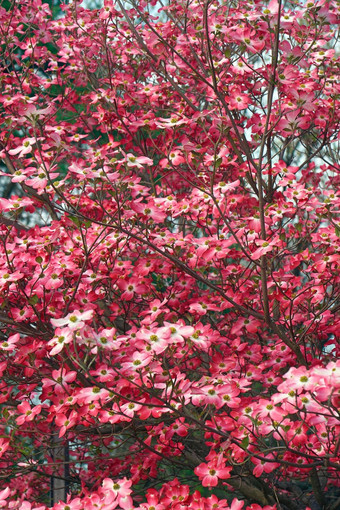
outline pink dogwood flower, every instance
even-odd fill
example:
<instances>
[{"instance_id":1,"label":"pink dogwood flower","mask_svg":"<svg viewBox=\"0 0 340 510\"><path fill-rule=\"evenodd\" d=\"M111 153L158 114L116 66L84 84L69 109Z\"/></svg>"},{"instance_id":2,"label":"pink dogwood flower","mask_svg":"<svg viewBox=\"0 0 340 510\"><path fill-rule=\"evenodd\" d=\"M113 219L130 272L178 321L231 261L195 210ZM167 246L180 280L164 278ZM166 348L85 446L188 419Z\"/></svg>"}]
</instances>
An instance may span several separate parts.
<instances>
[{"instance_id":1,"label":"pink dogwood flower","mask_svg":"<svg viewBox=\"0 0 340 510\"><path fill-rule=\"evenodd\" d=\"M86 322L92 319L94 312L93 310L89 310L82 312L76 310L68 314L66 317L58 319L51 319L52 325L58 327L62 326L66 326L70 329L76 329L78 330L84 327Z\"/></svg>"},{"instance_id":2,"label":"pink dogwood flower","mask_svg":"<svg viewBox=\"0 0 340 510\"><path fill-rule=\"evenodd\" d=\"M33 146L36 142L35 138L30 137L24 139L21 145L18 146L14 149L12 149L8 151L10 155L15 155L20 158L27 154L29 154L32 150Z\"/></svg>"},{"instance_id":3,"label":"pink dogwood flower","mask_svg":"<svg viewBox=\"0 0 340 510\"><path fill-rule=\"evenodd\" d=\"M31 408L30 404L26 401L18 405L17 410L21 413L23 413L16 420L16 421L18 425L22 425L24 423L29 421L33 421L36 415L40 414L41 409L41 405L36 406L32 408Z\"/></svg>"},{"instance_id":4,"label":"pink dogwood flower","mask_svg":"<svg viewBox=\"0 0 340 510\"><path fill-rule=\"evenodd\" d=\"M201 481L204 487L213 487L218 485L219 479L226 479L230 478L230 473L233 467L226 467L222 465L216 460L206 463L202 463L196 467L194 471Z\"/></svg>"}]
</instances>

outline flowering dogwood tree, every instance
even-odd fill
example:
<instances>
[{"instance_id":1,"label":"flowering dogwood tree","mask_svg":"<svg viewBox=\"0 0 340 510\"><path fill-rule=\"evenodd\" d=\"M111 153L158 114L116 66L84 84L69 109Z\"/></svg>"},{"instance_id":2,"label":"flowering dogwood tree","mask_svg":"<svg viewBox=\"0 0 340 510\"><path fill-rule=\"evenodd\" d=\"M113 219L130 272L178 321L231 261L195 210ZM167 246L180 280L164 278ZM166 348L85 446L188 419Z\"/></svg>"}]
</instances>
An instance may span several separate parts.
<instances>
[{"instance_id":1,"label":"flowering dogwood tree","mask_svg":"<svg viewBox=\"0 0 340 510\"><path fill-rule=\"evenodd\" d=\"M1 176L10 191L0 199L0 507L16 510L138 509L143 510L228 509L269 510L337 510L340 502L339 454L340 450L339 273L339 57L336 53L338 18L336 1L231 0L105 1L102 9L90 10L75 1L62 6L63 16L53 19L48 5L38 0L7 0L0 9L1 56L0 71L1 102L0 137Z\"/></svg>"}]
</instances>

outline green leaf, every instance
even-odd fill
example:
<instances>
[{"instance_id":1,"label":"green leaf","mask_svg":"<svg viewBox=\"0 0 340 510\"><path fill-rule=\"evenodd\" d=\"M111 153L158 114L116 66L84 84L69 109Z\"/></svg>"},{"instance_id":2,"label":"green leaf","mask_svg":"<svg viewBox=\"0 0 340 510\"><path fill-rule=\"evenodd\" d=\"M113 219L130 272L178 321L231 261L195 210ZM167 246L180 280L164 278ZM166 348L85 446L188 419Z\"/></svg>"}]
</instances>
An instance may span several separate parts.
<instances>
[{"instance_id":1,"label":"green leaf","mask_svg":"<svg viewBox=\"0 0 340 510\"><path fill-rule=\"evenodd\" d=\"M81 222L80 218L79 218L76 216L71 216L70 214L69 219L78 227L80 227L82 222Z\"/></svg>"},{"instance_id":2,"label":"green leaf","mask_svg":"<svg viewBox=\"0 0 340 510\"><path fill-rule=\"evenodd\" d=\"M223 159L222 161L222 158L218 158L215 163L215 168L219 168L222 163Z\"/></svg>"},{"instance_id":3,"label":"green leaf","mask_svg":"<svg viewBox=\"0 0 340 510\"><path fill-rule=\"evenodd\" d=\"M29 298L28 302L29 300L29 304L34 305L36 305L38 303L39 299L37 295L33 295Z\"/></svg>"},{"instance_id":4,"label":"green leaf","mask_svg":"<svg viewBox=\"0 0 340 510\"><path fill-rule=\"evenodd\" d=\"M241 442L241 447L242 449L247 450L247 449L249 445L249 436L245 436Z\"/></svg>"}]
</instances>

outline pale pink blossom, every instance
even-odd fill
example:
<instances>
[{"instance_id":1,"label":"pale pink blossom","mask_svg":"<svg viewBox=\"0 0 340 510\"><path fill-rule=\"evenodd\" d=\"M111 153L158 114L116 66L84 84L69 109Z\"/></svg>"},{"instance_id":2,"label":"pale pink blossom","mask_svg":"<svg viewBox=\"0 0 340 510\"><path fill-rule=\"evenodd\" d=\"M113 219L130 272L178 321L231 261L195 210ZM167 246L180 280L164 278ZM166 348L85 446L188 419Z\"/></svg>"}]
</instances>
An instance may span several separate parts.
<instances>
[{"instance_id":1,"label":"pale pink blossom","mask_svg":"<svg viewBox=\"0 0 340 510\"><path fill-rule=\"evenodd\" d=\"M70 329L80 329L84 327L86 322L91 320L93 316L94 312L93 310L88 310L83 312L76 310L67 315L66 317L58 319L51 319L52 325L57 327L66 326Z\"/></svg>"}]
</instances>

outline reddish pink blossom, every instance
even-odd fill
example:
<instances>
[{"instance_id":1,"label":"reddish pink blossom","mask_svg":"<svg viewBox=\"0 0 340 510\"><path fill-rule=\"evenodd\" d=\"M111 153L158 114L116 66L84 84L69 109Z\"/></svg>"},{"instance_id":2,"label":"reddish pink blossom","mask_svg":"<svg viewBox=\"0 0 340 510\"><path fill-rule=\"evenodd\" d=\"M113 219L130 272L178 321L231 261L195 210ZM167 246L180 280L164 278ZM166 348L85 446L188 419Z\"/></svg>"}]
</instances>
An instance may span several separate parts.
<instances>
[{"instance_id":1,"label":"reddish pink blossom","mask_svg":"<svg viewBox=\"0 0 340 510\"><path fill-rule=\"evenodd\" d=\"M69 389L69 384L73 382L77 378L77 373L74 371L68 371L62 368L58 370L53 370L51 375L51 379L44 378L42 381L44 388L49 388L47 387L53 386L55 391L58 393L63 393Z\"/></svg>"},{"instance_id":2,"label":"reddish pink blossom","mask_svg":"<svg viewBox=\"0 0 340 510\"><path fill-rule=\"evenodd\" d=\"M247 108L251 101L248 95L243 93L236 87L231 89L230 94L226 98L231 109L243 110L243 109Z\"/></svg>"},{"instance_id":3,"label":"reddish pink blossom","mask_svg":"<svg viewBox=\"0 0 340 510\"><path fill-rule=\"evenodd\" d=\"M10 445L9 441L4 440L6 439L0 438L0 457L4 456L3 455L8 449ZM1 499L1 492L0 494L0 501Z\"/></svg>"},{"instance_id":4,"label":"reddish pink blossom","mask_svg":"<svg viewBox=\"0 0 340 510\"><path fill-rule=\"evenodd\" d=\"M58 327L62 326L66 326L70 329L80 329L84 327L86 322L92 319L93 314L93 310L88 310L84 312L79 311L75 310L74 312L69 313L66 317L58 319L51 319L52 325Z\"/></svg>"},{"instance_id":5,"label":"reddish pink blossom","mask_svg":"<svg viewBox=\"0 0 340 510\"><path fill-rule=\"evenodd\" d=\"M226 467L216 461L212 461L207 464L203 463L196 467L194 471L197 476L202 480L202 485L205 487L213 487L218 485L219 479L223 479L224 480L229 478L232 470L230 466Z\"/></svg>"},{"instance_id":6,"label":"reddish pink blossom","mask_svg":"<svg viewBox=\"0 0 340 510\"><path fill-rule=\"evenodd\" d=\"M60 427L59 437L65 436L64 435L68 429L72 428L77 422L78 417L76 411L71 411L71 413L67 416L63 414L57 414L55 420L56 425Z\"/></svg>"},{"instance_id":7,"label":"reddish pink blossom","mask_svg":"<svg viewBox=\"0 0 340 510\"><path fill-rule=\"evenodd\" d=\"M31 137L27 138L25 138L22 143L22 145L16 147L16 148L9 150L9 154L14 155L15 155L20 158L27 154L31 152L34 144L36 143L36 139Z\"/></svg>"},{"instance_id":8,"label":"reddish pink blossom","mask_svg":"<svg viewBox=\"0 0 340 510\"><path fill-rule=\"evenodd\" d=\"M18 425L22 425L23 423L31 421L35 419L35 416L39 415L41 411L41 405L36 405L32 409L30 403L26 401L18 405L17 409L21 414L16 420L16 421Z\"/></svg>"},{"instance_id":9,"label":"reddish pink blossom","mask_svg":"<svg viewBox=\"0 0 340 510\"><path fill-rule=\"evenodd\" d=\"M6 499L10 496L11 492L10 487L7 486L6 488L0 491L0 508L4 508L7 504L7 503Z\"/></svg>"},{"instance_id":10,"label":"reddish pink blossom","mask_svg":"<svg viewBox=\"0 0 340 510\"><path fill-rule=\"evenodd\" d=\"M13 351L16 347L17 341L18 343L20 339L20 335L18 334L16 334L11 336L6 340L1 343L0 344L0 349L4 350L5 351Z\"/></svg>"},{"instance_id":11,"label":"reddish pink blossom","mask_svg":"<svg viewBox=\"0 0 340 510\"><path fill-rule=\"evenodd\" d=\"M273 454L269 454L265 456L261 455L263 457L265 457L265 459L259 459L255 457L250 458L255 465L255 467L253 470L253 474L257 477L261 476L263 472L267 473L271 473L274 470L280 466L280 463L274 461L273 462L274 458Z\"/></svg>"}]
</instances>

